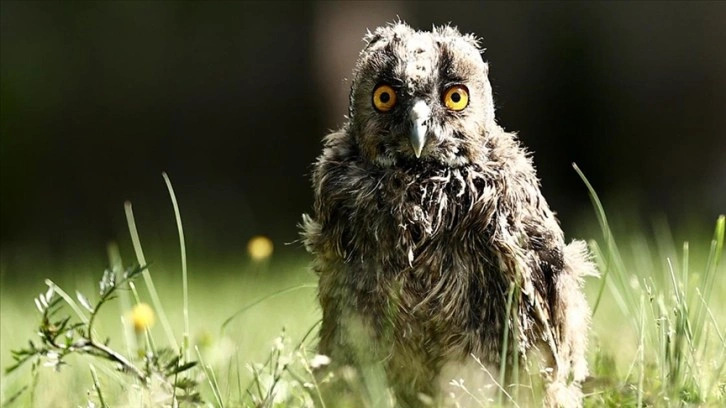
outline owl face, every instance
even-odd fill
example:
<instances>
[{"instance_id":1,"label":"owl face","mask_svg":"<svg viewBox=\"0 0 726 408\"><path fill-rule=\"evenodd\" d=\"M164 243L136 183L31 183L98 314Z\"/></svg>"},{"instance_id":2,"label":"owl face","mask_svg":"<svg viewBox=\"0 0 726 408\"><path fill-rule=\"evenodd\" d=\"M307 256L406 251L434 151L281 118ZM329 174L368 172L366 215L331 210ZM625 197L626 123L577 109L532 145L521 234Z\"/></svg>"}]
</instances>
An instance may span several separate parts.
<instances>
[{"instance_id":1,"label":"owl face","mask_svg":"<svg viewBox=\"0 0 726 408\"><path fill-rule=\"evenodd\" d=\"M456 29L449 27L434 28L431 32L416 31L401 22L378 30L367 36L368 45L361 53L356 68L351 92L350 129L364 157L377 165L385 167L411 165L423 162L436 162L449 166L458 167L474 162L484 156L487 132L496 126L490 85L487 77L488 65L482 60L476 39L468 35L461 35Z\"/></svg>"}]
</instances>

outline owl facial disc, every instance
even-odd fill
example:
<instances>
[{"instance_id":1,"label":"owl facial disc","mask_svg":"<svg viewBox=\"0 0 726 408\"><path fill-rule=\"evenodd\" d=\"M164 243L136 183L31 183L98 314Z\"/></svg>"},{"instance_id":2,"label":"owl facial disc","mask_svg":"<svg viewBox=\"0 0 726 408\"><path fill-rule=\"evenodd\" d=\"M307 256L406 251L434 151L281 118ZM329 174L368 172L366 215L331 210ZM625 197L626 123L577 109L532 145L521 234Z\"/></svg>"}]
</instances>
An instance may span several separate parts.
<instances>
[{"instance_id":1,"label":"owl facial disc","mask_svg":"<svg viewBox=\"0 0 726 408\"><path fill-rule=\"evenodd\" d=\"M419 100L414 103L409 115L411 122L411 126L410 141L416 157L419 158L424 147L427 139L428 124L431 112L431 108L423 100Z\"/></svg>"}]
</instances>

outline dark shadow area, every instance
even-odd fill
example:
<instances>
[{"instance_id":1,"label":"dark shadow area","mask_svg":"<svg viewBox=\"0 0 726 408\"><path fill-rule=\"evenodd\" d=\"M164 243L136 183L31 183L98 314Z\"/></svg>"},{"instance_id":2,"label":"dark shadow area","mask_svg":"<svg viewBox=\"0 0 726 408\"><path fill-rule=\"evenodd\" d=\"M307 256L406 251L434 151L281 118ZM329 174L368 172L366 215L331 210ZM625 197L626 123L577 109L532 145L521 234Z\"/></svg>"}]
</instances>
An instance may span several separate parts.
<instances>
[{"instance_id":1,"label":"dark shadow area","mask_svg":"<svg viewBox=\"0 0 726 408\"><path fill-rule=\"evenodd\" d=\"M36 256L48 263L80 253L96 253L103 260L107 241L116 240L130 249L123 208L124 200L133 202L140 231L152 246L176 246L174 216L161 173L166 170L175 185L191 253L225 258L242 251L251 235L268 234L282 251L301 251L298 245L282 246L297 239L297 222L313 201L308 180L309 167L321 149L321 137L344 122L350 74L366 30L400 18L421 29L449 22L483 38L500 124L518 133L534 155L545 194L570 235L584 222L595 222L586 191L570 164L577 161L611 209L625 209L638 218L664 214L673 222L697 222L709 228L718 213L726 211L726 115L722 114L726 105L726 4L720 2L564 3L550 2L359 2L53 2L2 1L0 12L0 234L3 268L12 274Z\"/></svg>"}]
</instances>

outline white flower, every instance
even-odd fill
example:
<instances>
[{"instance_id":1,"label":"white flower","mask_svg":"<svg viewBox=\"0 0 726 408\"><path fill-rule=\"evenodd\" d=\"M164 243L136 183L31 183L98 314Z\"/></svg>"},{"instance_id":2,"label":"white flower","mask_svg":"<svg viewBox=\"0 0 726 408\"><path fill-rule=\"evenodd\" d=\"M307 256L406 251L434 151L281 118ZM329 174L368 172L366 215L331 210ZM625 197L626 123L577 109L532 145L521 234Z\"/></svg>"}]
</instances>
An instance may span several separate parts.
<instances>
[{"instance_id":1,"label":"white flower","mask_svg":"<svg viewBox=\"0 0 726 408\"><path fill-rule=\"evenodd\" d=\"M284 350L285 346L284 339L282 336L275 338L273 345L273 349L277 351L281 351Z\"/></svg>"},{"instance_id":2,"label":"white flower","mask_svg":"<svg viewBox=\"0 0 726 408\"><path fill-rule=\"evenodd\" d=\"M310 365L312 368L316 368L330 364L331 360L328 356L319 354L316 354L310 361Z\"/></svg>"}]
</instances>

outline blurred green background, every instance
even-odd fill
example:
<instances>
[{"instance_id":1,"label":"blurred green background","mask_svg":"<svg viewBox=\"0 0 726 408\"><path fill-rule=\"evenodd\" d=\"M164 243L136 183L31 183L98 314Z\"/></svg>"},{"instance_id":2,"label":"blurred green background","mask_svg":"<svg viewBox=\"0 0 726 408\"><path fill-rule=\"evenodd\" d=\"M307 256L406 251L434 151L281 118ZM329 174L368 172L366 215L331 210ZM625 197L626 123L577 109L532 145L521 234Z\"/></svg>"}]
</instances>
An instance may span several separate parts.
<instances>
[{"instance_id":1,"label":"blurred green background","mask_svg":"<svg viewBox=\"0 0 726 408\"><path fill-rule=\"evenodd\" d=\"M366 30L400 18L421 29L449 22L484 39L500 124L517 132L533 152L545 193L571 237L595 220L585 189L570 165L577 162L611 209L626 209L636 217L665 216L674 223L694 223L709 228L726 206L726 51L726 4L721 2L342 2L4 1L0 12L0 153L2 274L4 281L21 279L32 271L71 270L74 265L98 275L106 263L106 243L117 240L128 263L133 260L123 210L124 200L133 202L143 243L154 261L177 255L174 217L161 172L169 172L180 203L190 256L233 263L245 256L245 244L252 235L265 234L274 240L277 253L302 254L296 227L302 213L310 211L312 196L308 181L310 166L321 149L321 137L344 122L350 75Z\"/></svg>"}]
</instances>

